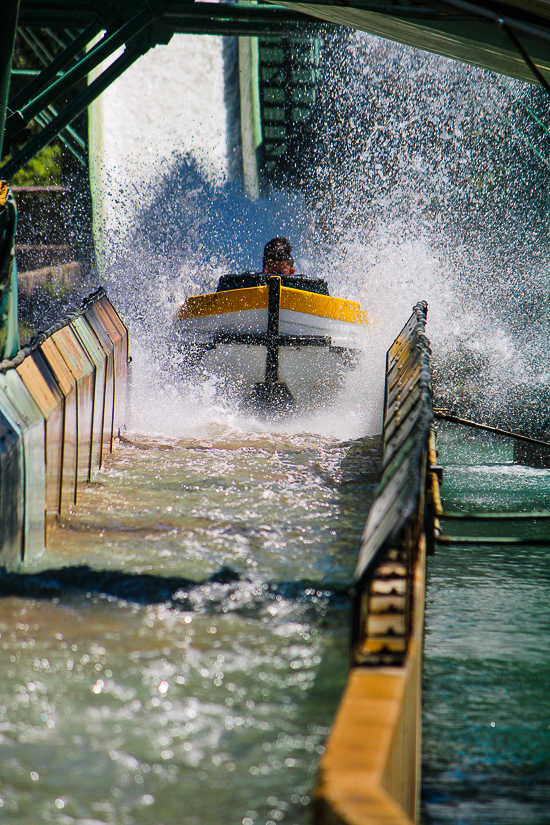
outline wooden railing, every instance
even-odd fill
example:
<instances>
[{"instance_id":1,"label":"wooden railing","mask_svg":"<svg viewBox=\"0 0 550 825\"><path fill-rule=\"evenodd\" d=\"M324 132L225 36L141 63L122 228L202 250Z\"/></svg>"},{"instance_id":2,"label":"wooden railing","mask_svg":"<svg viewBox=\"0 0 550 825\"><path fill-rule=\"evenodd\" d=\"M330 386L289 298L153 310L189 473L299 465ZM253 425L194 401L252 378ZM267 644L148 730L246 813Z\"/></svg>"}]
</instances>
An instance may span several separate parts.
<instances>
[{"instance_id":1,"label":"wooden railing","mask_svg":"<svg viewBox=\"0 0 550 825\"><path fill-rule=\"evenodd\" d=\"M387 353L383 435L383 457L380 481L364 532L355 575L352 599L351 668L345 692L321 763L314 803L314 825L406 825L418 821L421 728L420 715L422 646L426 544L426 489L430 457L429 449L433 418L430 378L430 348L425 333L427 306L423 301L414 307L413 314Z\"/></svg>"},{"instance_id":2,"label":"wooden railing","mask_svg":"<svg viewBox=\"0 0 550 825\"><path fill-rule=\"evenodd\" d=\"M85 301L81 309L36 338L12 360L0 363L0 566L16 571L24 561L32 561L44 550L50 529L58 515L67 512L74 503L82 486L93 478L106 456L113 448L113 439L123 425L125 408L128 350L128 331L102 289Z\"/></svg>"}]
</instances>

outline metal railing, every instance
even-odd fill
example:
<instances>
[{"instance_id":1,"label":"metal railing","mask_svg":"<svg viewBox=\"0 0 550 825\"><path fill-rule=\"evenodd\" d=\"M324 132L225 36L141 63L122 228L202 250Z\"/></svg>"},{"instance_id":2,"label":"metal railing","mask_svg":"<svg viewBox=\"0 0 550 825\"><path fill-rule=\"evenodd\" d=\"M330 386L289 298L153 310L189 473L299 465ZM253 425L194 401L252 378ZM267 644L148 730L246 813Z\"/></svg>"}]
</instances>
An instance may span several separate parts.
<instances>
[{"instance_id":1,"label":"metal railing","mask_svg":"<svg viewBox=\"0 0 550 825\"><path fill-rule=\"evenodd\" d=\"M82 301L81 308L65 316L46 330L37 333L31 340L28 345L21 349L13 358L0 361L0 373L17 367L24 361L26 357L39 347L57 331L67 326L86 313L89 308L107 296L105 289L101 287Z\"/></svg>"},{"instance_id":2,"label":"metal railing","mask_svg":"<svg viewBox=\"0 0 550 825\"><path fill-rule=\"evenodd\" d=\"M427 302L419 302L413 309L413 313L387 353L383 434L383 457L380 480L365 528L355 574L352 604L352 640L351 653L353 665L398 665L404 662L412 628L414 601L413 577L419 542L424 529L428 451L433 419L433 411L430 372L430 345L425 333Z\"/></svg>"}]
</instances>

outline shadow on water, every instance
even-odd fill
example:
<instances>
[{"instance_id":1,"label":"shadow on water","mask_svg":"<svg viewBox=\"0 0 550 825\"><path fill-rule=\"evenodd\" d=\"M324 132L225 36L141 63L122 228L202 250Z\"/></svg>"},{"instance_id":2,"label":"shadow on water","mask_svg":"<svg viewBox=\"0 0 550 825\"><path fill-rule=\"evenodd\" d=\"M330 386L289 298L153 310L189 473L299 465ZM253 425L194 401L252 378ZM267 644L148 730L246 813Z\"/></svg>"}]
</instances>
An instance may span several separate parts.
<instances>
[{"instance_id":1,"label":"shadow on water","mask_svg":"<svg viewBox=\"0 0 550 825\"><path fill-rule=\"evenodd\" d=\"M208 269L208 275L196 281L196 287L207 288L212 287L212 270L218 268L228 271L259 270L261 263L263 248L267 240L276 235L289 235L297 249L306 243L308 218L301 206L301 199L298 194L288 193L254 202L242 190L239 182L214 183L192 156L175 152L155 189L156 193L150 204L137 204L134 223L125 242L115 245L116 269L129 256L136 257L136 243L140 263L146 270L149 263L156 266L161 260L169 274L179 274L181 266L188 265L193 275L203 269ZM109 278L117 282L111 265ZM132 285L123 282L124 288Z\"/></svg>"},{"instance_id":2,"label":"shadow on water","mask_svg":"<svg viewBox=\"0 0 550 825\"><path fill-rule=\"evenodd\" d=\"M296 581L269 583L244 577L229 567L223 567L216 573L204 580L198 581L182 577L130 573L123 571L101 571L83 565L43 571L33 574L1 573L0 578L0 598L14 597L63 601L77 594L84 594L88 598L95 596L113 598L139 605L163 604L175 609L196 611L199 602L193 593L201 590L205 597L200 603L202 608L199 612L221 613L264 608L270 601L282 599L299 601L305 604L329 606L340 610L346 607L349 594L349 588L324 583L321 587L318 582Z\"/></svg>"}]
</instances>

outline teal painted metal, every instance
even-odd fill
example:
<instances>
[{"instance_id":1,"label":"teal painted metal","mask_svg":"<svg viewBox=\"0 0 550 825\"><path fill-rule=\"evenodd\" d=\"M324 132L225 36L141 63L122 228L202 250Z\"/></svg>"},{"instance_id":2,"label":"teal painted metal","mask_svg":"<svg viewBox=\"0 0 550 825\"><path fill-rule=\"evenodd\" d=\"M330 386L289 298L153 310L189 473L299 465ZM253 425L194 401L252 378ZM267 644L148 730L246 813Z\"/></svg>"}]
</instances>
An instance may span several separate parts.
<instances>
[{"instance_id":1,"label":"teal painted metal","mask_svg":"<svg viewBox=\"0 0 550 825\"><path fill-rule=\"evenodd\" d=\"M9 140L20 131L40 112L72 88L119 48L130 41L155 19L155 14L146 8L111 35L106 35L77 65L73 67L31 101L22 109L13 113L6 122L6 139Z\"/></svg>"},{"instance_id":2,"label":"teal painted metal","mask_svg":"<svg viewBox=\"0 0 550 825\"><path fill-rule=\"evenodd\" d=\"M9 416L21 431L23 447L23 538L22 557L37 558L44 551L45 545L46 478L45 473L45 430L44 419L38 407L16 370L11 369L0 373L0 408L4 414Z\"/></svg>"},{"instance_id":3,"label":"teal painted metal","mask_svg":"<svg viewBox=\"0 0 550 825\"><path fill-rule=\"evenodd\" d=\"M16 112L22 107L28 105L44 87L62 71L93 39L101 31L102 25L98 18L93 22L82 32L58 55L40 72L32 73L34 79L9 101L10 112Z\"/></svg>"},{"instance_id":4,"label":"teal painted metal","mask_svg":"<svg viewBox=\"0 0 550 825\"><path fill-rule=\"evenodd\" d=\"M20 564L22 556L23 490L22 492L23 476L22 436L20 430L10 416L0 409L0 564L14 569Z\"/></svg>"},{"instance_id":5,"label":"teal painted metal","mask_svg":"<svg viewBox=\"0 0 550 825\"><path fill-rule=\"evenodd\" d=\"M14 248L15 235L17 220L17 212L14 198L11 192L0 185L0 361L14 357L20 347L18 328L17 293L17 275Z\"/></svg>"},{"instance_id":6,"label":"teal painted metal","mask_svg":"<svg viewBox=\"0 0 550 825\"><path fill-rule=\"evenodd\" d=\"M223 36L244 36L248 37L259 36L268 38L273 37L277 38L288 36L298 39L309 39L311 35L327 28L318 23L306 21L299 23L294 22L274 21L269 24L262 21L256 22L252 20L229 20L206 17L197 19L185 18L175 20L170 16L166 16L161 23L173 33L214 35ZM152 32L156 30L156 25L152 24Z\"/></svg>"},{"instance_id":7,"label":"teal painted metal","mask_svg":"<svg viewBox=\"0 0 550 825\"><path fill-rule=\"evenodd\" d=\"M75 158L81 166L87 168L87 160L80 151L86 152L86 144L80 137L68 124L57 136L60 141ZM52 115L42 113L35 117L35 121L43 128L53 120L58 114L53 106L49 106L49 111Z\"/></svg>"},{"instance_id":8,"label":"teal painted metal","mask_svg":"<svg viewBox=\"0 0 550 825\"><path fill-rule=\"evenodd\" d=\"M49 29L43 30L35 30L29 27L19 26L16 42L16 49L19 42L24 41L26 47L31 49L37 64L43 66L43 70L23 70L13 69L11 75L12 81L16 81L20 78L26 78L31 81L14 97L10 98L8 105L9 112L13 113L33 99L43 86L47 84L47 72L52 63L56 63L57 59L52 52L52 41L59 46L64 47L64 51L57 57L63 58L61 65L70 57L73 44L66 45L58 32L53 32ZM59 135L59 140L77 160L81 166L87 167L86 148L86 143L71 126L66 126ZM58 114L52 104L35 116L34 123L42 128ZM87 40L93 33L98 31L99 24L94 27L88 27L85 38L77 38L75 48L81 47L83 42L85 47ZM9 139L5 139L2 155L8 155L13 148ZM62 76L62 72L57 72L58 77Z\"/></svg>"},{"instance_id":9,"label":"teal painted metal","mask_svg":"<svg viewBox=\"0 0 550 825\"><path fill-rule=\"evenodd\" d=\"M290 154L290 143L296 130L310 119L316 99L320 65L321 41L316 38L301 40L289 37L270 41L261 36L259 40L259 89L261 110L263 171L268 180L275 182L285 182L289 169L293 166Z\"/></svg>"},{"instance_id":10,"label":"teal painted metal","mask_svg":"<svg viewBox=\"0 0 550 825\"><path fill-rule=\"evenodd\" d=\"M15 35L19 11L19 0L3 0L0 18L0 150L4 132L10 77L15 39Z\"/></svg>"},{"instance_id":11,"label":"teal painted metal","mask_svg":"<svg viewBox=\"0 0 550 825\"><path fill-rule=\"evenodd\" d=\"M136 48L127 48L122 55L71 102L65 107L63 111L22 148L14 157L0 168L0 174L8 180L53 139L57 136L61 130L80 114L118 77L146 51L155 44L145 46L143 50Z\"/></svg>"}]
</instances>

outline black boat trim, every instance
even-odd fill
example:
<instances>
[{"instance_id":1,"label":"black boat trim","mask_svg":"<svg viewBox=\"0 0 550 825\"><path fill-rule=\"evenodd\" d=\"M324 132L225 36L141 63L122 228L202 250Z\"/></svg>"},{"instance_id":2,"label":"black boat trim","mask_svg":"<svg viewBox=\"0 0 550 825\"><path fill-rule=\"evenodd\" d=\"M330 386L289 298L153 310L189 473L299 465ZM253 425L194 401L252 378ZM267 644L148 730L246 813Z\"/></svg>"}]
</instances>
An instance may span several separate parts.
<instances>
[{"instance_id":1,"label":"black boat trim","mask_svg":"<svg viewBox=\"0 0 550 825\"><path fill-rule=\"evenodd\" d=\"M219 279L216 292L221 292L238 289L266 286L271 275L263 273L246 272L241 274L230 274L224 275ZM313 278L300 274L284 275L279 276L283 287L329 296L328 284L326 280L321 278Z\"/></svg>"},{"instance_id":2,"label":"black boat trim","mask_svg":"<svg viewBox=\"0 0 550 825\"><path fill-rule=\"evenodd\" d=\"M267 341L267 347L265 373L265 380L266 384L278 383L279 357L279 346L278 342L279 334L279 323L281 280L281 276L271 275L268 281L268 321L266 341Z\"/></svg>"},{"instance_id":3,"label":"black boat trim","mask_svg":"<svg viewBox=\"0 0 550 825\"><path fill-rule=\"evenodd\" d=\"M323 347L327 347L333 350L344 350L349 348L337 347L331 347L331 338L328 336L279 335L272 338L278 347L300 347L304 346ZM258 345L268 346L268 334L262 333L253 333L225 332L221 331L214 334L213 339L214 345L221 344ZM205 347L211 348L208 344Z\"/></svg>"}]
</instances>

